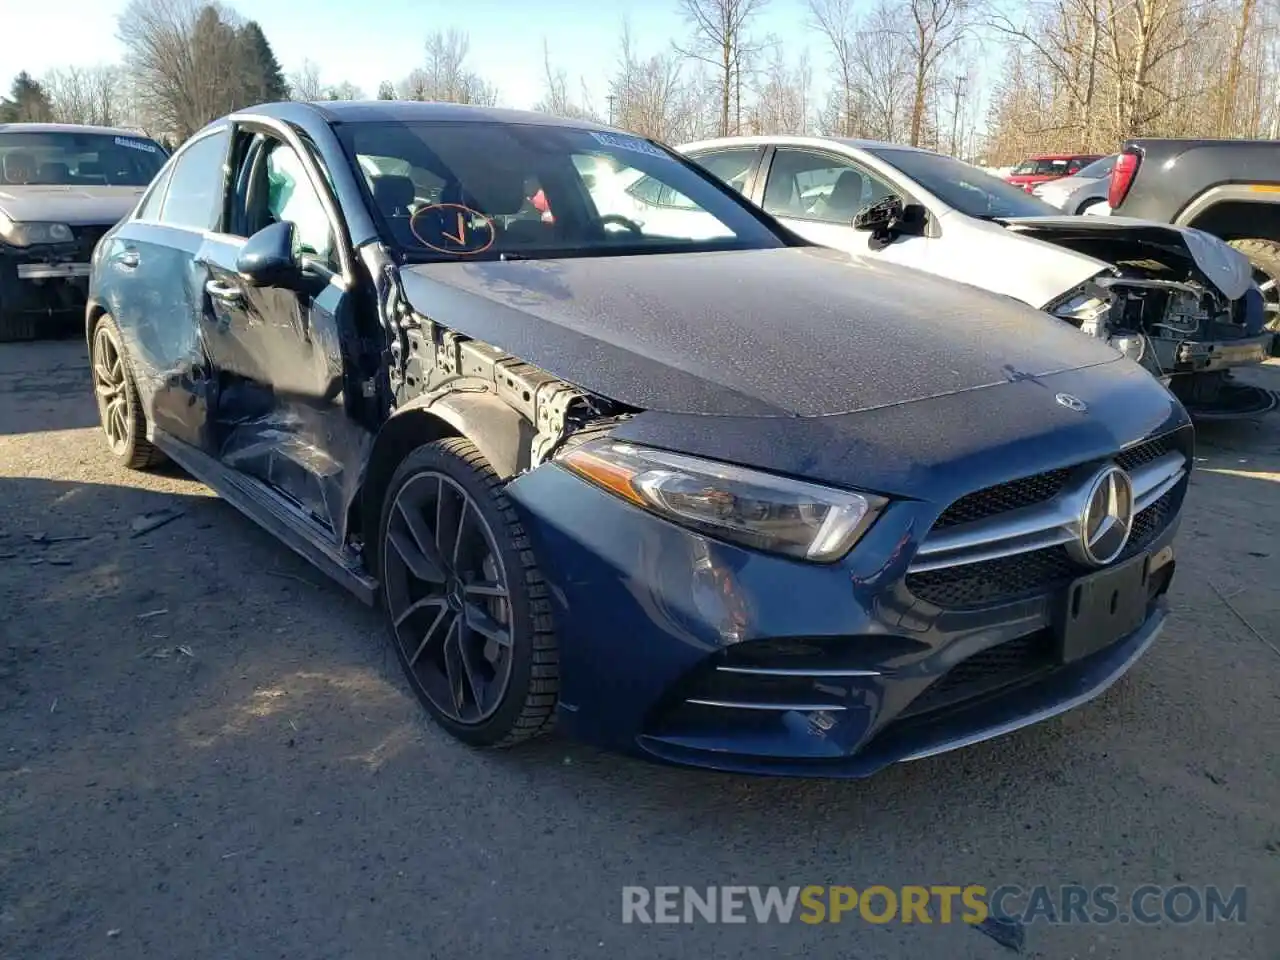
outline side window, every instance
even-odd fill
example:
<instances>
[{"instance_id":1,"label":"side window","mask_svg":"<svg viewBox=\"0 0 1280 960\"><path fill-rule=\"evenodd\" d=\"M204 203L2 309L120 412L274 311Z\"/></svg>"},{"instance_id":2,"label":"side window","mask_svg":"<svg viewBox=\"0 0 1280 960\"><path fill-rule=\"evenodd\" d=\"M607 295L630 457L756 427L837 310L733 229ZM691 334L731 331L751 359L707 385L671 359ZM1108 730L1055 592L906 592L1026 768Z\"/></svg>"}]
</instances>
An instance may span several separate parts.
<instances>
[{"instance_id":1,"label":"side window","mask_svg":"<svg viewBox=\"0 0 1280 960\"><path fill-rule=\"evenodd\" d=\"M172 173L173 167L168 167L155 181L134 216L134 220L157 220Z\"/></svg>"},{"instance_id":2,"label":"side window","mask_svg":"<svg viewBox=\"0 0 1280 960\"><path fill-rule=\"evenodd\" d=\"M741 193L745 193L748 178L755 164L758 150L753 148L742 150L727 150L693 156L694 160L714 175Z\"/></svg>"},{"instance_id":3,"label":"side window","mask_svg":"<svg viewBox=\"0 0 1280 960\"><path fill-rule=\"evenodd\" d=\"M763 202L764 211L777 216L849 225L860 210L896 192L892 187L875 175L851 162L828 155L799 149L778 148L769 171Z\"/></svg>"},{"instance_id":4,"label":"side window","mask_svg":"<svg viewBox=\"0 0 1280 960\"><path fill-rule=\"evenodd\" d=\"M295 226L294 237L295 248L300 255L307 255L337 271L333 234L327 213L318 192L309 179L302 161L289 146L273 140L269 145L265 163L266 187L266 210L269 222L291 221Z\"/></svg>"},{"instance_id":5,"label":"side window","mask_svg":"<svg viewBox=\"0 0 1280 960\"><path fill-rule=\"evenodd\" d=\"M197 230L216 229L220 218L224 184L223 169L230 132L223 129L191 144L178 159L169 177L169 187L165 194L159 220L165 224Z\"/></svg>"}]
</instances>

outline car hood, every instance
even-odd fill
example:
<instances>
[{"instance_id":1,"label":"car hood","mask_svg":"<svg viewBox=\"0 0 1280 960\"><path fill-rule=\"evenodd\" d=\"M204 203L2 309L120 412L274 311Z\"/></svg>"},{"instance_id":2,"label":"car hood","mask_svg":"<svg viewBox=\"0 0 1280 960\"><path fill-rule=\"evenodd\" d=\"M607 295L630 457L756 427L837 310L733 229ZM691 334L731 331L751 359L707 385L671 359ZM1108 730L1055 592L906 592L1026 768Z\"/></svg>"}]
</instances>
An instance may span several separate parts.
<instances>
[{"instance_id":1,"label":"car hood","mask_svg":"<svg viewBox=\"0 0 1280 960\"><path fill-rule=\"evenodd\" d=\"M0 212L16 222L57 222L72 225L113 225L130 212L146 187L116 186L104 186L2 185L0 189Z\"/></svg>"},{"instance_id":2,"label":"car hood","mask_svg":"<svg viewBox=\"0 0 1280 960\"><path fill-rule=\"evenodd\" d=\"M1146 247L1148 256L1171 253L1191 261L1211 284L1232 301L1243 296L1253 283L1252 271L1247 258L1216 237L1196 229L1125 217L1042 216L1036 217L1007 218L1000 220L1009 230L1044 241L1069 246L1072 242L1098 238L1122 239L1134 243L1135 257Z\"/></svg>"},{"instance_id":3,"label":"car hood","mask_svg":"<svg viewBox=\"0 0 1280 960\"><path fill-rule=\"evenodd\" d=\"M486 342L595 394L644 410L721 416L814 417L853 412L975 390L1016 380L1117 361L1117 351L1019 302L924 273L815 246L766 250L527 261L452 262L401 268L405 296L419 313L464 334Z\"/></svg>"}]
</instances>

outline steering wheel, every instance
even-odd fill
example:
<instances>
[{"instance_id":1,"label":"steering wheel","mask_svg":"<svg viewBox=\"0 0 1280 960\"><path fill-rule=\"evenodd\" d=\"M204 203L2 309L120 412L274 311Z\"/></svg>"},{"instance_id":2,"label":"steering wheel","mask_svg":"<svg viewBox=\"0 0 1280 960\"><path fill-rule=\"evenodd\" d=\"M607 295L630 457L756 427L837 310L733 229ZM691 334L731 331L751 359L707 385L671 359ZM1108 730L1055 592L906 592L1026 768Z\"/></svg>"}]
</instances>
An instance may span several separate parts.
<instances>
[{"instance_id":1,"label":"steering wheel","mask_svg":"<svg viewBox=\"0 0 1280 960\"><path fill-rule=\"evenodd\" d=\"M600 223L602 227L610 224L616 224L635 234L639 235L643 233L642 226L634 221L620 214L608 214L600 217Z\"/></svg>"}]
</instances>

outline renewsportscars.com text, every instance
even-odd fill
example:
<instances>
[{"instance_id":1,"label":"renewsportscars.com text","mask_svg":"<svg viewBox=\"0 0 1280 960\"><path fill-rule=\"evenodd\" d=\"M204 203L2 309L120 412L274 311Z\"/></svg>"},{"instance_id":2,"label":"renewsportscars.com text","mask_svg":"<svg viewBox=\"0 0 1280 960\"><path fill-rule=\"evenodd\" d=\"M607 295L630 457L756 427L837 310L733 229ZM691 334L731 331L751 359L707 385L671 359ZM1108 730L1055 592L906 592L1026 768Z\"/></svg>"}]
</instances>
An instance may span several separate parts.
<instances>
[{"instance_id":1,"label":"renewsportscars.com text","mask_svg":"<svg viewBox=\"0 0 1280 960\"><path fill-rule=\"evenodd\" d=\"M872 923L979 924L990 918L1024 923L1080 924L1241 923L1246 922L1246 888L1141 885L1124 894L1117 886L1068 884L1057 886L1003 885L990 890L982 885L843 886L713 886L701 888L685 886L627 886L622 889L622 922L627 923L800 923L814 924L848 922Z\"/></svg>"}]
</instances>

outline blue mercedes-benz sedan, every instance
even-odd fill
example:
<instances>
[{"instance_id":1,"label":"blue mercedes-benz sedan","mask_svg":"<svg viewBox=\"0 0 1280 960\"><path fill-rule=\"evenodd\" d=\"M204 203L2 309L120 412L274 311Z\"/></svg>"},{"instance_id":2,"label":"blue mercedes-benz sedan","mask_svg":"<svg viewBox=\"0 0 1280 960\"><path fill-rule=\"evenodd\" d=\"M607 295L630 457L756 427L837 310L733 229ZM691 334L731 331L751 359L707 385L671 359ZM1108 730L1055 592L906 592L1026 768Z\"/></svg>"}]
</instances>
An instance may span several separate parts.
<instances>
[{"instance_id":1,"label":"blue mercedes-benz sedan","mask_svg":"<svg viewBox=\"0 0 1280 960\"><path fill-rule=\"evenodd\" d=\"M663 760L737 771L846 777L986 739L1075 707L1105 690L1145 652L1162 628L1194 438L1184 410L1163 386L1114 350L1027 306L932 276L815 247L786 230L708 172L654 142L605 127L530 114L435 103L269 104L216 121L177 150L134 210L96 247L86 325L93 379L106 441L122 464L142 469L169 457L365 601L384 607L395 649L413 690L444 729L474 746L513 745L559 724L581 738Z\"/></svg>"}]
</instances>

